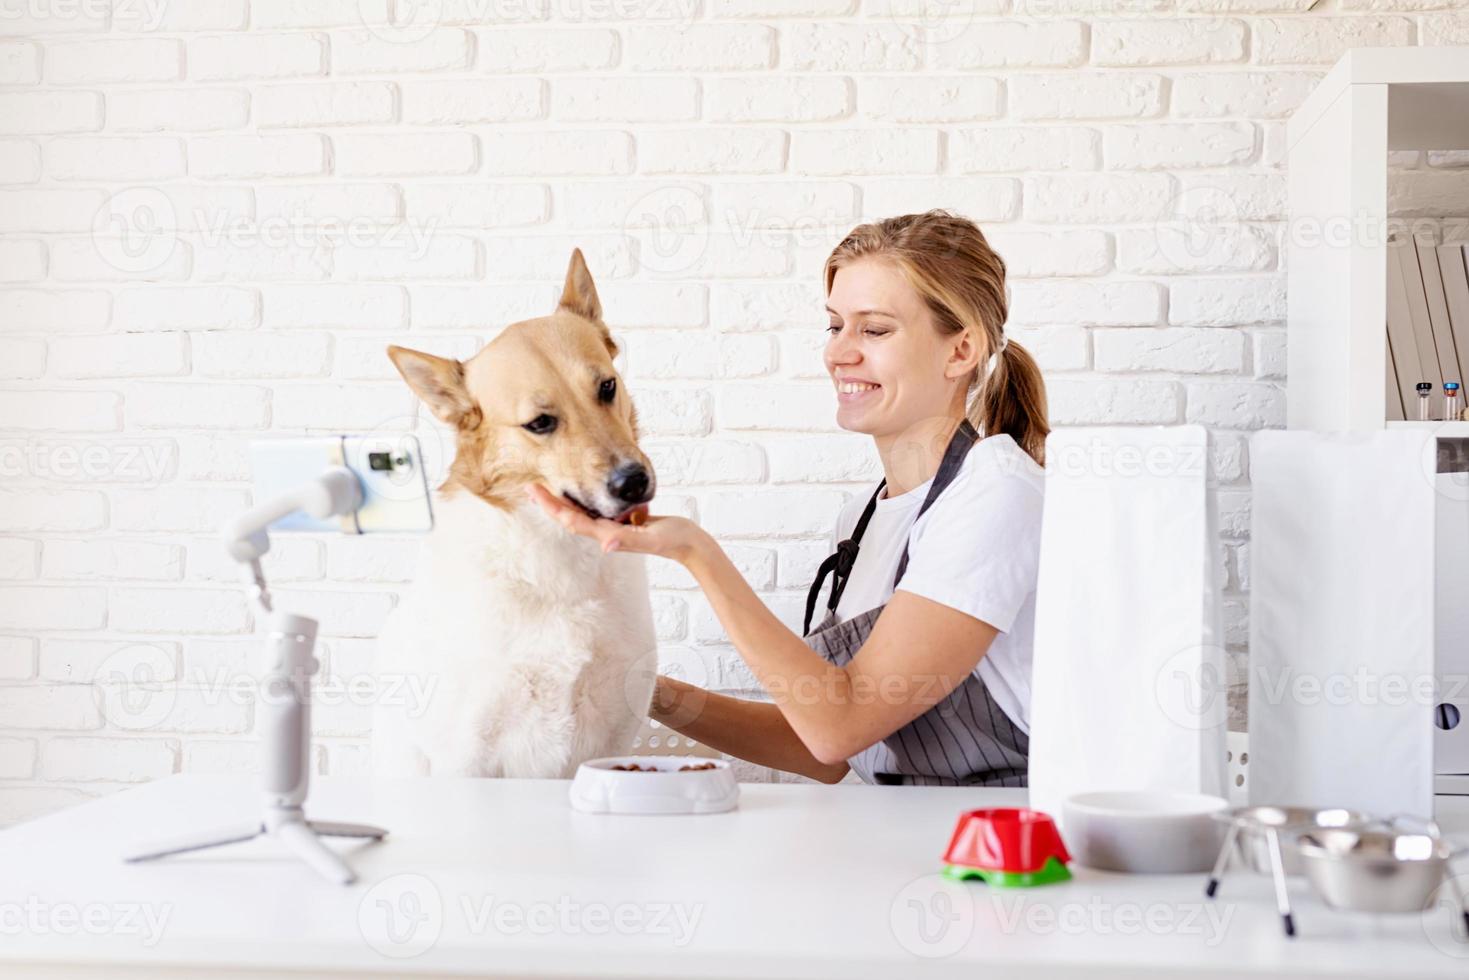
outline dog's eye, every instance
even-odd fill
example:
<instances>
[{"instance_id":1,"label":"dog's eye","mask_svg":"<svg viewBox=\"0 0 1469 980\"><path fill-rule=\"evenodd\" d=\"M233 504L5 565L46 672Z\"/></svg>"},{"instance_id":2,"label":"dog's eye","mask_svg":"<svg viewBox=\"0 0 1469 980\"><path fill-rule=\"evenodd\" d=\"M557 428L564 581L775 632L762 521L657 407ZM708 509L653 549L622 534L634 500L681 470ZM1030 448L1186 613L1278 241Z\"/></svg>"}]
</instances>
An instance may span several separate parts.
<instances>
[{"instance_id":1,"label":"dog's eye","mask_svg":"<svg viewBox=\"0 0 1469 980\"><path fill-rule=\"evenodd\" d=\"M609 403L615 398L616 392L616 378L609 378L601 383L599 390L599 399L604 403Z\"/></svg>"},{"instance_id":2,"label":"dog's eye","mask_svg":"<svg viewBox=\"0 0 1469 980\"><path fill-rule=\"evenodd\" d=\"M553 416L546 414L541 414L531 421L522 427L535 434L543 435L553 432L557 426L558 420Z\"/></svg>"}]
</instances>

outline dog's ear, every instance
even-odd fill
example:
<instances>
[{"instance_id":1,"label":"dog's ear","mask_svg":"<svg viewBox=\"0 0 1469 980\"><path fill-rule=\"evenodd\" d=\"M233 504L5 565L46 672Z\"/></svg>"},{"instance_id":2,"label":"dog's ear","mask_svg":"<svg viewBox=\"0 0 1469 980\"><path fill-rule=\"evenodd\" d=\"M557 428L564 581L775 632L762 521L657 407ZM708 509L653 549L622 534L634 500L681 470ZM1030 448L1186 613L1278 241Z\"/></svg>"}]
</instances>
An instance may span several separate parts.
<instances>
[{"instance_id":1,"label":"dog's ear","mask_svg":"<svg viewBox=\"0 0 1469 980\"><path fill-rule=\"evenodd\" d=\"M438 419L457 428L470 428L479 423L480 411L470 395L465 384L463 368L460 362L397 346L390 345L387 350L389 357L410 387L423 401Z\"/></svg>"},{"instance_id":2,"label":"dog's ear","mask_svg":"<svg viewBox=\"0 0 1469 980\"><path fill-rule=\"evenodd\" d=\"M601 322L602 316L602 307L592 278L580 248L575 248L572 253L561 298L559 302L559 308L565 309L591 320Z\"/></svg>"}]
</instances>

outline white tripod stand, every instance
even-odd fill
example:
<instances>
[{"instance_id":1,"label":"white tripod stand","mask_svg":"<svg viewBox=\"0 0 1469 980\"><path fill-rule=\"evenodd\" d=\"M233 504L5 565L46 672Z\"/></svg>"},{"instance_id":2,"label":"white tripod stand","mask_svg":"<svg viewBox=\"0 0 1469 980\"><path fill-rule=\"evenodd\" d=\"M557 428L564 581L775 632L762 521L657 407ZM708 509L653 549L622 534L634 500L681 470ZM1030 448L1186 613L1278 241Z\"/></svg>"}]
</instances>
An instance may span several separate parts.
<instances>
[{"instance_id":1,"label":"white tripod stand","mask_svg":"<svg viewBox=\"0 0 1469 980\"><path fill-rule=\"evenodd\" d=\"M265 614L266 639L259 694L259 714L263 753L264 815L258 820L201 832L143 847L125 856L125 861L136 862L248 840L263 835L273 836L328 879L345 885L356 881L356 875L340 856L323 844L320 836L381 839L388 831L374 826L305 819L303 808L309 785L310 715L311 678L320 666L312 654L318 625L314 619L274 610L259 561L270 547L266 530L271 523L299 509L317 518L354 513L363 500L357 478L348 468L336 465L305 486L260 505L228 524L224 534L230 555L247 566L253 597Z\"/></svg>"}]
</instances>

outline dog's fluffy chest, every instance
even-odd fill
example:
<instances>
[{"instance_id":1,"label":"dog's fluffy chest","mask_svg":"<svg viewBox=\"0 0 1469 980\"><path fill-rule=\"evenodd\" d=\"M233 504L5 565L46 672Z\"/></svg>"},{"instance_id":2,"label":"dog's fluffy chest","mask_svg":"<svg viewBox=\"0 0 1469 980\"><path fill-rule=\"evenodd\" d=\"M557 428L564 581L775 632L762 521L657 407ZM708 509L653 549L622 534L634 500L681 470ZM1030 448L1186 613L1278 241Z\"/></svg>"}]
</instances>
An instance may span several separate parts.
<instances>
[{"instance_id":1,"label":"dog's fluffy chest","mask_svg":"<svg viewBox=\"0 0 1469 980\"><path fill-rule=\"evenodd\" d=\"M624 554L602 555L594 542L572 536L531 506L505 513L462 491L438 500L435 530L426 542L417 581L389 621L380 640L380 672L413 674L428 694L420 712L380 710L373 726L376 769L490 776L568 777L585 758L628 751L650 700L657 651L642 556Z\"/></svg>"}]
</instances>

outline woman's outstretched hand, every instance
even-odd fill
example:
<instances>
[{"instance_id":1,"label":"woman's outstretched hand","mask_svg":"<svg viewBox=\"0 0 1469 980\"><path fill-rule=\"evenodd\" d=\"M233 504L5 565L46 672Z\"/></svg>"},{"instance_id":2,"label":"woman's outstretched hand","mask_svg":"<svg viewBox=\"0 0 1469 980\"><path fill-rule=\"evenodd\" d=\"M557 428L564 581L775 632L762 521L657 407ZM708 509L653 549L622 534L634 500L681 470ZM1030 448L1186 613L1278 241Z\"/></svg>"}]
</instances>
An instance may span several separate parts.
<instances>
[{"instance_id":1,"label":"woman's outstretched hand","mask_svg":"<svg viewBox=\"0 0 1469 980\"><path fill-rule=\"evenodd\" d=\"M604 553L617 550L657 555L686 565L707 534L695 523L685 518L674 516L646 516L640 525L620 523L603 518L594 518L570 502L549 492L543 485L530 485L526 490L529 497L548 515L572 532L598 541Z\"/></svg>"}]
</instances>

